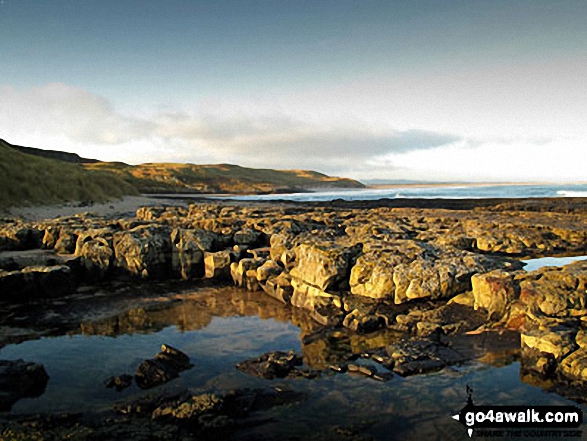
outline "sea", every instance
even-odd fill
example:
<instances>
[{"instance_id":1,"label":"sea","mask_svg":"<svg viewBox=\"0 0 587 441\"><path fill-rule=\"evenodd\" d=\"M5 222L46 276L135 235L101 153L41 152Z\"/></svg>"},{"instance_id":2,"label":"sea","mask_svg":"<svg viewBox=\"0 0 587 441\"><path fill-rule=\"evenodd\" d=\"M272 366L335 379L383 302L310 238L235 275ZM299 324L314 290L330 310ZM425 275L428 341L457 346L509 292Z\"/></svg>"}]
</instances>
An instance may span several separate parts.
<instances>
[{"instance_id":1,"label":"sea","mask_svg":"<svg viewBox=\"0 0 587 441\"><path fill-rule=\"evenodd\" d=\"M386 198L393 199L401 198L448 199L477 199L500 198L532 198L555 197L587 197L587 183L581 184L496 184L481 185L459 184L452 185L444 184L394 186L389 188L341 189L299 193L256 195L230 196L232 200L274 200L297 201L329 201L338 199L347 200L374 200Z\"/></svg>"}]
</instances>

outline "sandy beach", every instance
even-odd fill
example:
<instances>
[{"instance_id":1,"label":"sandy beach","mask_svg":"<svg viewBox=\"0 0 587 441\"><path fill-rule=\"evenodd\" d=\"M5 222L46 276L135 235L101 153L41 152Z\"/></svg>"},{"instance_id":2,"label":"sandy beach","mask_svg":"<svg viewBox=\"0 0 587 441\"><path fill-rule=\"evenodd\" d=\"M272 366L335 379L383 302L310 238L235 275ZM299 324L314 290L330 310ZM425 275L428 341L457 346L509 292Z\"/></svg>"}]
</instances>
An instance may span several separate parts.
<instances>
[{"instance_id":1,"label":"sandy beach","mask_svg":"<svg viewBox=\"0 0 587 441\"><path fill-rule=\"evenodd\" d=\"M31 206L12 207L0 212L0 216L12 218L20 218L26 221L33 221L73 215L88 212L104 217L119 217L134 213L139 208L143 206L187 206L191 200L201 200L207 198L226 198L225 203L230 203L230 194L144 194L140 196L127 196L121 199L98 204L86 205L76 202L53 205ZM439 183L385 184L368 186L363 190L376 189L392 189L396 188L409 189L468 187L473 188L491 186L527 186L550 185L586 185L587 181L554 182L468 182ZM310 192L318 192L325 191L325 188L315 188ZM239 201L240 204L248 205L253 201ZM336 190L344 193L345 189L336 189ZM358 191L354 189L348 191Z\"/></svg>"},{"instance_id":2,"label":"sandy beach","mask_svg":"<svg viewBox=\"0 0 587 441\"><path fill-rule=\"evenodd\" d=\"M124 216L135 212L139 208L144 206L169 205L181 206L186 203L180 199L168 199L146 195L140 196L127 196L121 199L98 204L85 205L75 202L57 205L13 207L4 212L0 212L3 217L20 218L27 221L34 221L55 218L62 216L68 216L88 212L104 217Z\"/></svg>"}]
</instances>

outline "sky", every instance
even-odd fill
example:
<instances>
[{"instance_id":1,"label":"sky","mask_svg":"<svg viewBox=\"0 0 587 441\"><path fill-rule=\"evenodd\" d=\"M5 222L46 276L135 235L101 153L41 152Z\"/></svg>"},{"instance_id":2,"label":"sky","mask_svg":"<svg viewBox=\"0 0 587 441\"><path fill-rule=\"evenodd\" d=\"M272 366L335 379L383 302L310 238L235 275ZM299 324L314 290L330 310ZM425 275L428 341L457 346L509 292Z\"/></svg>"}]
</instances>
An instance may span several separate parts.
<instances>
[{"instance_id":1,"label":"sky","mask_svg":"<svg viewBox=\"0 0 587 441\"><path fill-rule=\"evenodd\" d=\"M587 181L587 25L587 2L571 0L432 0L428 1L270 0L0 0L0 137L13 144L72 152L91 158L135 164L149 162L230 163L252 167L313 170L360 179L450 181Z\"/></svg>"}]
</instances>

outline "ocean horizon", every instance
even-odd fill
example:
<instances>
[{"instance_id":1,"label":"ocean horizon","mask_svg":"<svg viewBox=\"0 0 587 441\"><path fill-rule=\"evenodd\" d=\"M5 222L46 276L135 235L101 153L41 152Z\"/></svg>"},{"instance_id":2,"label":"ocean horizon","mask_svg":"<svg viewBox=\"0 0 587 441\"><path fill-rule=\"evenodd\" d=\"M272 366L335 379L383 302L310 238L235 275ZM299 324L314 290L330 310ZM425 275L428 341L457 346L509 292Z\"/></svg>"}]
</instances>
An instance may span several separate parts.
<instances>
[{"instance_id":1,"label":"ocean horizon","mask_svg":"<svg viewBox=\"0 0 587 441\"><path fill-rule=\"evenodd\" d=\"M418 185L395 186L388 188L342 189L331 189L322 191L259 195L225 196L213 198L229 198L235 200L251 201L260 200L309 201L354 200L401 199L401 198L414 199L420 198L427 199L482 199L505 198L535 198L558 197L587 197L587 184L453 184L416 184Z\"/></svg>"}]
</instances>

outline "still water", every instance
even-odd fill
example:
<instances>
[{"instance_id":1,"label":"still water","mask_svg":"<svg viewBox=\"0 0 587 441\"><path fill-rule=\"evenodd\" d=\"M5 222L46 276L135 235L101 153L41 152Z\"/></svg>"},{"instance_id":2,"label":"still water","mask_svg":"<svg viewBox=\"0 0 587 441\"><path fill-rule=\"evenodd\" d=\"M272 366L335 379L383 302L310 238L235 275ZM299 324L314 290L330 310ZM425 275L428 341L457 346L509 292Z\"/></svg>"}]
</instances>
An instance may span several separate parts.
<instances>
[{"instance_id":1,"label":"still water","mask_svg":"<svg viewBox=\"0 0 587 441\"><path fill-rule=\"evenodd\" d=\"M50 378L45 392L41 397L22 399L13 406L12 413L71 411L103 411L116 403L149 394L188 388L195 392L224 391L236 388L278 385L307 393L308 399L300 404L274 408L269 411L270 422L250 431L260 430L265 435L306 438L315 433L332 433L336 426L350 427L381 440L398 439L466 439L465 428L450 418L466 404L466 385L473 387L475 404L525 405L576 404L524 381L515 355L496 352L435 373L404 378L397 376L384 383L351 374L328 373L316 379L266 380L250 376L237 370L234 364L269 351L290 350L303 354L305 364L311 368L324 369L345 351L358 352L392 343L398 336L387 331L365 335L343 331L315 338L317 327L305 312L283 305L261 293L252 293L230 287L197 289L173 294L171 301L161 296L153 297L145 293L144 299L133 299L126 309L94 319L81 319L56 336L29 339L18 344L8 344L0 350L0 359L23 359L43 364ZM181 373L179 378L145 393L134 385L120 392L105 387L103 381L111 375L133 374L141 361L156 355L162 343L170 344L188 354L195 367ZM50 314L62 314L57 306Z\"/></svg>"}]
</instances>

